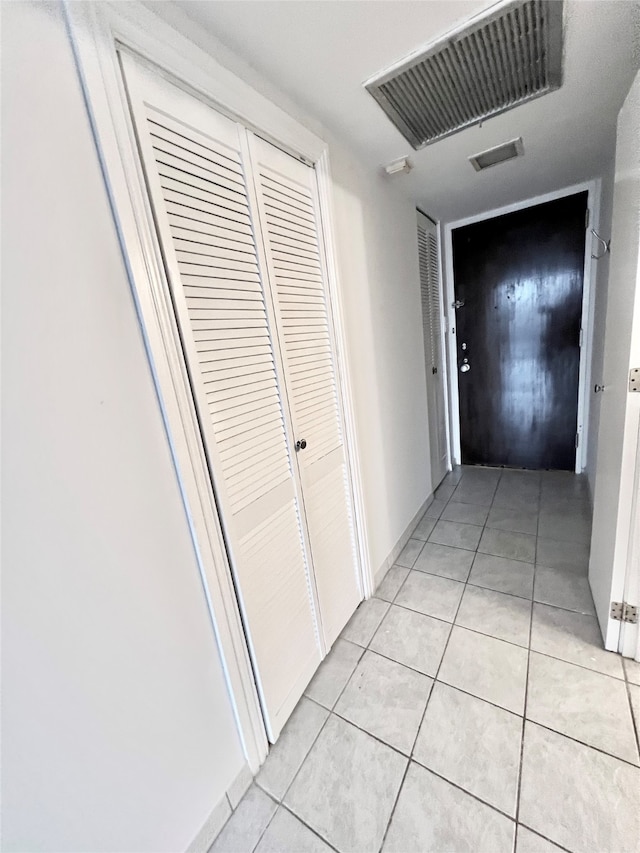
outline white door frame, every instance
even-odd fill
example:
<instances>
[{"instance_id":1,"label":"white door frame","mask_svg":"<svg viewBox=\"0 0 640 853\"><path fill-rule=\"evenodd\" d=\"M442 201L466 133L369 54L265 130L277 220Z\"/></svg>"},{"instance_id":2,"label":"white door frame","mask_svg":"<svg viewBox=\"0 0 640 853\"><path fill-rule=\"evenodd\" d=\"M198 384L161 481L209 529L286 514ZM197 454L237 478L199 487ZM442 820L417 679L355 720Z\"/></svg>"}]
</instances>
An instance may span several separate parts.
<instances>
[{"instance_id":1,"label":"white door frame","mask_svg":"<svg viewBox=\"0 0 640 853\"><path fill-rule=\"evenodd\" d=\"M461 463L461 443L457 357L454 283L452 233L454 229L586 191L588 195L587 206L590 212L589 226L586 233L581 324L582 340L580 355L577 424L578 444L576 451L575 471L579 473L585 469L587 462L588 429L589 417L594 316L595 301L592 297L595 288L596 274L596 264L592 258L592 241L589 237L591 227L598 229L600 205L601 185L600 178L558 190L445 224L444 233L445 276L443 294L445 305L446 326L448 333L448 388L450 417L451 457L456 465Z\"/></svg>"},{"instance_id":2,"label":"white door frame","mask_svg":"<svg viewBox=\"0 0 640 853\"><path fill-rule=\"evenodd\" d=\"M361 593L364 597L373 593L374 580L368 552L363 497L342 315L339 278L332 234L332 185L327 144L138 2L77 3L63 0L68 29L135 304L185 508L212 623L243 748L250 769L255 773L269 751L266 732L197 420L176 323L157 246L151 210L138 157L117 54L118 46L133 52L182 87L314 167L318 179L321 225L326 244L328 288L345 427L345 441L355 519Z\"/></svg>"}]
</instances>

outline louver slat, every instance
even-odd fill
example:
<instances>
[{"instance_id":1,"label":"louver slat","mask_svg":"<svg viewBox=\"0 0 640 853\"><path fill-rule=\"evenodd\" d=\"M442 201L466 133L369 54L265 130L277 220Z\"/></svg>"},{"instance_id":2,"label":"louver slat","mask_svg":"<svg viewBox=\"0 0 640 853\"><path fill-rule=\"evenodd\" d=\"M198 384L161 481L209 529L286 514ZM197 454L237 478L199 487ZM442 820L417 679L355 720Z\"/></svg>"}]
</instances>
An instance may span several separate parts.
<instances>
[{"instance_id":1,"label":"louver slat","mask_svg":"<svg viewBox=\"0 0 640 853\"><path fill-rule=\"evenodd\" d=\"M370 81L366 87L395 125L416 150L476 123L559 88L562 76L562 0L517 0L452 36L447 37L383 75Z\"/></svg>"}]
</instances>

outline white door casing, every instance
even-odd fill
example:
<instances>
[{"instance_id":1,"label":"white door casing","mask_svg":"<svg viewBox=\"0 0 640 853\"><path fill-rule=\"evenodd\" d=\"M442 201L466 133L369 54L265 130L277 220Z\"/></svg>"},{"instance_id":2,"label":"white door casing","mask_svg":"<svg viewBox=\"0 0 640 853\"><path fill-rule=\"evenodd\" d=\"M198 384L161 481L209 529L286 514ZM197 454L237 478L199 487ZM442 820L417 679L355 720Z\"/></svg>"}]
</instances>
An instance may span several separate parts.
<instances>
[{"instance_id":1,"label":"white door casing","mask_svg":"<svg viewBox=\"0 0 640 853\"><path fill-rule=\"evenodd\" d=\"M442 302L442 293L440 273L438 227L423 214L417 210L417 226L420 282L427 391L428 419L431 473L431 485L434 490L446 475L448 468L448 446L446 420L446 402L444 376Z\"/></svg>"},{"instance_id":2,"label":"white door casing","mask_svg":"<svg viewBox=\"0 0 640 853\"><path fill-rule=\"evenodd\" d=\"M265 303L265 286L258 263L255 220L247 192L246 167L242 155L241 127L124 55L122 61L159 239L219 508L270 740L274 741L325 653L319 637L310 567L307 562L301 507L288 444L285 393L276 365Z\"/></svg>"},{"instance_id":3,"label":"white door casing","mask_svg":"<svg viewBox=\"0 0 640 853\"><path fill-rule=\"evenodd\" d=\"M640 367L640 268L639 263L640 215L640 74L635 80L619 115L618 121L610 261L602 384L605 388L601 401L589 578L606 649L633 655L637 653L637 626L624 626L624 648L621 648L621 622L610 619L610 602L625 600L625 594L638 597L638 562L633 559L638 547L633 538L633 514L638 512L634 492L637 488L640 417L640 393L629 391L629 372L631 367Z\"/></svg>"}]
</instances>

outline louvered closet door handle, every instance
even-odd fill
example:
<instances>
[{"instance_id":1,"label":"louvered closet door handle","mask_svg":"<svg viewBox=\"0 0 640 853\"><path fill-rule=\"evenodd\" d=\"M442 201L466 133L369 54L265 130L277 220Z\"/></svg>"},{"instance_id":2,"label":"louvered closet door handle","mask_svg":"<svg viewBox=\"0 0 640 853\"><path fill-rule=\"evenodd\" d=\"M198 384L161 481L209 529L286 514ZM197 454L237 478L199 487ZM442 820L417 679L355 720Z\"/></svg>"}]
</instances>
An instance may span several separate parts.
<instances>
[{"instance_id":1,"label":"louvered closet door handle","mask_svg":"<svg viewBox=\"0 0 640 853\"><path fill-rule=\"evenodd\" d=\"M302 439L303 440L298 440L295 445L295 448L296 452L300 452L298 451L303 450L306 448L307 444L306 440Z\"/></svg>"}]
</instances>

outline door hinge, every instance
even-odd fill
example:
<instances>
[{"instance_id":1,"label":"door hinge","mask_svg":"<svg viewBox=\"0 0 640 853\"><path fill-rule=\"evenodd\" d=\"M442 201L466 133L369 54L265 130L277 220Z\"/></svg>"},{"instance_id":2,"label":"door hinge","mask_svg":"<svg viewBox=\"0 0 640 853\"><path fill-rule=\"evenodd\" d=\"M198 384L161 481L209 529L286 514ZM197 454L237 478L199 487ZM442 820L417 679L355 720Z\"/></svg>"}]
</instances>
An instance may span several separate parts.
<instances>
[{"instance_id":1,"label":"door hinge","mask_svg":"<svg viewBox=\"0 0 640 853\"><path fill-rule=\"evenodd\" d=\"M585 228L586 230L589 226L590 222L590 211L588 207L585 212Z\"/></svg>"},{"instance_id":2,"label":"door hinge","mask_svg":"<svg viewBox=\"0 0 640 853\"><path fill-rule=\"evenodd\" d=\"M638 620L638 607L622 602L611 602L610 617L615 620L635 624Z\"/></svg>"},{"instance_id":3,"label":"door hinge","mask_svg":"<svg viewBox=\"0 0 640 853\"><path fill-rule=\"evenodd\" d=\"M629 392L640 392L640 368L634 368L630 370L629 377Z\"/></svg>"}]
</instances>

